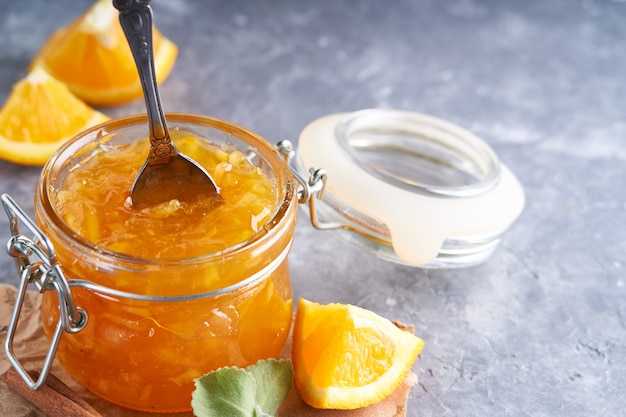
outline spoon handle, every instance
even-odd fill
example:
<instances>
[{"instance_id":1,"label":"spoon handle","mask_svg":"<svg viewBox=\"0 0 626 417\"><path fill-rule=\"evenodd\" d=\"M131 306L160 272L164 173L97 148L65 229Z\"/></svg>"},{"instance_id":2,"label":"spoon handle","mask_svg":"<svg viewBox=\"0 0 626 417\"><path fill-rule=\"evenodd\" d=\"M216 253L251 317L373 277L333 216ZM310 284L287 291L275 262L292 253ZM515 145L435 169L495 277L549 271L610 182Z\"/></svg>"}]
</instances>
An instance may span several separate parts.
<instances>
[{"instance_id":1,"label":"spoon handle","mask_svg":"<svg viewBox=\"0 0 626 417\"><path fill-rule=\"evenodd\" d=\"M176 150L172 144L157 87L156 74L154 64L152 30L152 11L149 5L150 0L113 0L113 5L119 12L119 20L127 39L138 70L145 98L150 132L150 140L151 146L148 164L162 164L168 162L170 156L176 154Z\"/></svg>"}]
</instances>

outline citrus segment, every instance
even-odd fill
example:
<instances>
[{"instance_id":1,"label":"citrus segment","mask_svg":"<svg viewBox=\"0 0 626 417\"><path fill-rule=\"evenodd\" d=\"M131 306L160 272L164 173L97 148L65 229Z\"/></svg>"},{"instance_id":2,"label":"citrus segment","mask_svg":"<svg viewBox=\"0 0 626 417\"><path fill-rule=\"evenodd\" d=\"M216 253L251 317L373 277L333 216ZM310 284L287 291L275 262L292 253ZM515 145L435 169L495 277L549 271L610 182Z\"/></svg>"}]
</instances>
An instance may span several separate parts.
<instances>
[{"instance_id":1,"label":"citrus segment","mask_svg":"<svg viewBox=\"0 0 626 417\"><path fill-rule=\"evenodd\" d=\"M36 55L31 65L40 65L56 78L66 84L76 96L93 105L114 105L126 103L142 96L142 90L136 67L129 47L119 21L118 12L113 6L111 0L98 0L85 13L70 24L54 32ZM157 79L160 83L167 77L175 62L178 50L177 46L161 34L157 29L153 27L154 62Z\"/></svg>"},{"instance_id":2,"label":"citrus segment","mask_svg":"<svg viewBox=\"0 0 626 417\"><path fill-rule=\"evenodd\" d=\"M16 163L27 165L43 165L60 145L68 139L83 130L109 119L106 115L96 111L74 96L65 85L49 75L41 67L36 67L28 76L16 83L3 107L0 111L0 158Z\"/></svg>"},{"instance_id":3,"label":"citrus segment","mask_svg":"<svg viewBox=\"0 0 626 417\"><path fill-rule=\"evenodd\" d=\"M356 409L379 402L391 394L403 381L424 345L421 339L408 332L401 330L390 321L372 312L356 306L340 304L321 305L300 298L294 326L292 357L296 385L304 401L315 408L336 409Z\"/></svg>"}]
</instances>

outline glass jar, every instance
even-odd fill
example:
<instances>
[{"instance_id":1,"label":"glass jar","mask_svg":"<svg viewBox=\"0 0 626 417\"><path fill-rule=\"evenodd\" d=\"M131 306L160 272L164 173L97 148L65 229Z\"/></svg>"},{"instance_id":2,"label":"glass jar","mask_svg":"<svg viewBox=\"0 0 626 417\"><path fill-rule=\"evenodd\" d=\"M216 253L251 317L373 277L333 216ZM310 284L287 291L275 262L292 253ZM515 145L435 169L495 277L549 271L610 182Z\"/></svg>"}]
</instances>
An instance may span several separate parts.
<instances>
[{"instance_id":1,"label":"glass jar","mask_svg":"<svg viewBox=\"0 0 626 417\"><path fill-rule=\"evenodd\" d=\"M199 256L170 259L153 259L136 257L98 246L79 235L60 216L56 197L64 188L64 181L72 170L98 153L110 151L140 139L147 142L147 121L144 115L116 119L82 133L65 144L44 167L35 195L35 214L37 224L54 249L54 259L69 286L74 305L83 317L80 331L65 335L59 340L56 356L75 379L97 395L122 406L140 410L166 412L189 410L195 378L223 366L244 367L261 359L278 356L289 333L292 317L292 294L287 258L293 240L298 201L293 178L284 157L261 137L232 123L206 117L181 114L167 114L170 131L188 131L203 140L241 150L249 161L272 180L278 192L276 208L267 223L248 239L219 252ZM60 291L45 291L43 303L44 329L54 345L59 321L66 321L64 303ZM141 282L142 292L128 290L137 287L136 282Z\"/></svg>"}]
</instances>

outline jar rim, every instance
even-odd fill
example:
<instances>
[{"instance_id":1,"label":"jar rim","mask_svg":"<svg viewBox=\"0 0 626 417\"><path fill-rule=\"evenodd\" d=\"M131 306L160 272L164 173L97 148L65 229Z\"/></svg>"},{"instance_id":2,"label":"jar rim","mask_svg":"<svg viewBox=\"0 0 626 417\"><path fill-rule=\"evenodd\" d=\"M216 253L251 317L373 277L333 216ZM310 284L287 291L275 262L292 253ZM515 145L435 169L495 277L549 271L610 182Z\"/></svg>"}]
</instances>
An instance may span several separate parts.
<instances>
[{"instance_id":1,"label":"jar rim","mask_svg":"<svg viewBox=\"0 0 626 417\"><path fill-rule=\"evenodd\" d=\"M234 123L213 117L195 114L193 113L165 113L168 123L181 123L196 124L220 130L244 140L262 154L270 163L274 172L281 183L281 192L276 209L270 219L256 232L245 240L222 250L192 257L170 258L146 258L115 251L94 243L75 232L58 214L51 199L51 180L56 178L54 174L68 158L78 155L87 156L96 145L94 141L100 140L116 130L124 127L145 125L147 136L148 128L146 114L137 114L116 118L92 127L74 136L61 146L44 165L37 184L36 193L47 221L52 222L55 228L61 232L63 239L72 241L73 247L87 253L97 252L99 256L130 265L159 268L170 266L195 264L218 258L230 258L258 242L262 242L280 222L297 203L294 181L286 161L272 145L259 135Z\"/></svg>"},{"instance_id":2,"label":"jar rim","mask_svg":"<svg viewBox=\"0 0 626 417\"><path fill-rule=\"evenodd\" d=\"M346 115L336 124L335 133L337 140L355 165L384 182L407 191L438 197L470 197L483 194L497 185L500 177L500 162L494 151L483 141L468 130L434 117L423 114L392 109L364 109ZM435 173L429 179L420 172L416 172L416 168L425 165ZM410 172L400 172L398 162L401 158L406 160L405 165L411 165ZM448 182L440 181L445 175L444 170L448 172Z\"/></svg>"}]
</instances>

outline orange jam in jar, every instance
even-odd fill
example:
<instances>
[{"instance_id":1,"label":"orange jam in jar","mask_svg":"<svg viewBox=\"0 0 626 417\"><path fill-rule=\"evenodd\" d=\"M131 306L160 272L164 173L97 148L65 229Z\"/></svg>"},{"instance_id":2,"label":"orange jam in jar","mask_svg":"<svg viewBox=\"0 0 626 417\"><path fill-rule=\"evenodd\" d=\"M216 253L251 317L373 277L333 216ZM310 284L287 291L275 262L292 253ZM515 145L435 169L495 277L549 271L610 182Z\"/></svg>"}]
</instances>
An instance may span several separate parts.
<instances>
[{"instance_id":1,"label":"orange jam in jar","mask_svg":"<svg viewBox=\"0 0 626 417\"><path fill-rule=\"evenodd\" d=\"M195 378L223 366L245 366L280 353L289 332L292 315L292 295L287 258L293 239L298 206L293 178L283 157L261 137L234 124L202 116L171 114L167 116L173 142L184 153L196 160L213 176L224 202L218 205L201 195L187 204L174 200L141 210L132 209L128 201L131 184L148 153L147 122L144 115L113 120L81 134L62 147L45 166L34 197L37 224L53 243L57 260L69 284L76 304L87 312L88 322L82 331L62 337L55 355L76 380L94 393L114 403L133 409L160 412L189 411ZM50 337L59 317L59 299L53 291L46 291L43 302L44 329Z\"/></svg>"}]
</instances>

